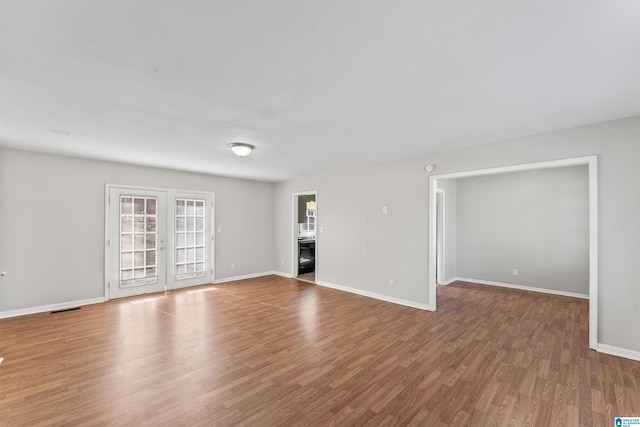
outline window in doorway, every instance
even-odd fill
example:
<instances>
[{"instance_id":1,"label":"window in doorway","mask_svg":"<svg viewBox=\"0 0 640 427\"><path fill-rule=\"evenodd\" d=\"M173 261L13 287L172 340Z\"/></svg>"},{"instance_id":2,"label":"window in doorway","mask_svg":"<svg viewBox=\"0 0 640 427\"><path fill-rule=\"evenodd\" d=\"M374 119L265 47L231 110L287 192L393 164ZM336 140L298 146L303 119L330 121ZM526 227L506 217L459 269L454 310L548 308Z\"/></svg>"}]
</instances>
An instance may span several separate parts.
<instances>
[{"instance_id":1,"label":"window in doorway","mask_svg":"<svg viewBox=\"0 0 640 427\"><path fill-rule=\"evenodd\" d=\"M120 202L120 287L128 287L153 284L158 282L156 259L157 251L157 199L153 197L143 197L121 196Z\"/></svg>"},{"instance_id":2,"label":"window in doorway","mask_svg":"<svg viewBox=\"0 0 640 427\"><path fill-rule=\"evenodd\" d=\"M176 199L175 212L176 227L175 264L175 274L176 280L181 280L205 276L206 256L205 233L205 200L191 199Z\"/></svg>"}]
</instances>

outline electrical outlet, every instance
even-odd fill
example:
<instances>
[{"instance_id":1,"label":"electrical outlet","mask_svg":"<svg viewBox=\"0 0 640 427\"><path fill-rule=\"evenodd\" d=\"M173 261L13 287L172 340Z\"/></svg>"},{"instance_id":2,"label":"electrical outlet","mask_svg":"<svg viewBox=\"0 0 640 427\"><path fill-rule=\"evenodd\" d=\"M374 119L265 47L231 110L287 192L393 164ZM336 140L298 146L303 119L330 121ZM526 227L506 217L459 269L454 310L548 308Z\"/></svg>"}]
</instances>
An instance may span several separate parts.
<instances>
[{"instance_id":1,"label":"electrical outlet","mask_svg":"<svg viewBox=\"0 0 640 427\"><path fill-rule=\"evenodd\" d=\"M517 268L516 270L515 267L512 272L513 276L518 276L519 272Z\"/></svg>"},{"instance_id":2,"label":"electrical outlet","mask_svg":"<svg viewBox=\"0 0 640 427\"><path fill-rule=\"evenodd\" d=\"M285 264L284 260L281 260L281 266L284 266Z\"/></svg>"},{"instance_id":3,"label":"electrical outlet","mask_svg":"<svg viewBox=\"0 0 640 427\"><path fill-rule=\"evenodd\" d=\"M217 232L220 233L222 232L222 227L220 226L217 227Z\"/></svg>"},{"instance_id":4,"label":"electrical outlet","mask_svg":"<svg viewBox=\"0 0 640 427\"><path fill-rule=\"evenodd\" d=\"M230 267L232 270L235 269L235 264L231 264Z\"/></svg>"},{"instance_id":5,"label":"electrical outlet","mask_svg":"<svg viewBox=\"0 0 640 427\"><path fill-rule=\"evenodd\" d=\"M389 282L389 287L393 287L394 286L394 282L393 279L390 279Z\"/></svg>"},{"instance_id":6,"label":"electrical outlet","mask_svg":"<svg viewBox=\"0 0 640 427\"><path fill-rule=\"evenodd\" d=\"M382 214L386 214L388 213L388 209L386 205L384 206L382 206Z\"/></svg>"}]
</instances>

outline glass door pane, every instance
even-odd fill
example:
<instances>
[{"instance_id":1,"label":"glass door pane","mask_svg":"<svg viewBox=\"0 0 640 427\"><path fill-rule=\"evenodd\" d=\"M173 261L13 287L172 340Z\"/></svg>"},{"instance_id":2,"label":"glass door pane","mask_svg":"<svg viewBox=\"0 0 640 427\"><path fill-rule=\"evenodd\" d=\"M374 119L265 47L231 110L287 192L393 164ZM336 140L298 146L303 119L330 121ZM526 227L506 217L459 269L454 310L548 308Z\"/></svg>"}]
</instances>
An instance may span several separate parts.
<instances>
[{"instance_id":1,"label":"glass door pane","mask_svg":"<svg viewBox=\"0 0 640 427\"><path fill-rule=\"evenodd\" d=\"M120 266L119 284L120 288L152 284L158 283L157 264L158 241L157 236L157 205L158 201L157 197L127 196L120 196Z\"/></svg>"},{"instance_id":2,"label":"glass door pane","mask_svg":"<svg viewBox=\"0 0 640 427\"><path fill-rule=\"evenodd\" d=\"M122 188L109 188L109 195L109 299L164 291L165 287L166 255L165 257L166 227L166 196L164 192Z\"/></svg>"},{"instance_id":3,"label":"glass door pane","mask_svg":"<svg viewBox=\"0 0 640 427\"><path fill-rule=\"evenodd\" d=\"M176 193L169 193L169 199L172 203L173 218L168 219L173 225L173 230L169 230L169 246L174 249L167 254L169 268L167 280L170 289L212 283L213 279L212 245L213 195L204 193Z\"/></svg>"},{"instance_id":4,"label":"glass door pane","mask_svg":"<svg viewBox=\"0 0 640 427\"><path fill-rule=\"evenodd\" d=\"M205 223L206 219L205 210L205 200L199 199L175 199L175 218L176 222L175 231L175 280L182 280L205 276L205 261L207 253L207 248L205 244Z\"/></svg>"}]
</instances>

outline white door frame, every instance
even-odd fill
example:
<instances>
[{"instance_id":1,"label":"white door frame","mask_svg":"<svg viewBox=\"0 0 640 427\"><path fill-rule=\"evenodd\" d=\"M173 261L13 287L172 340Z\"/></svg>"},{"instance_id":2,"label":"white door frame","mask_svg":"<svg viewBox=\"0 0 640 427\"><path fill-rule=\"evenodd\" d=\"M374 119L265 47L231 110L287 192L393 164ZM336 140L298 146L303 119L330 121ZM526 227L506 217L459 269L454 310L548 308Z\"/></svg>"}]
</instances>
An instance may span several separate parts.
<instances>
[{"instance_id":1,"label":"white door frame","mask_svg":"<svg viewBox=\"0 0 640 427\"><path fill-rule=\"evenodd\" d=\"M104 246L104 301L111 300L109 287L110 275L110 252L109 248L111 236L110 223L110 195L111 189L116 188L138 191L138 190L145 191L163 192L168 195L173 193L197 195L204 195L211 198L210 215L210 238L211 250L209 256L212 284L215 280L215 241L214 237L215 223L215 193L202 191L152 187L112 184L105 184L105 213L104 219L105 223Z\"/></svg>"},{"instance_id":2,"label":"white door frame","mask_svg":"<svg viewBox=\"0 0 640 427\"><path fill-rule=\"evenodd\" d=\"M441 189L436 189L436 257L436 262L437 266L436 271L436 284L441 285L445 284L445 246L446 242L445 237L445 191ZM438 214L439 209L439 213L440 223L437 222ZM439 203L438 202L438 196L440 196Z\"/></svg>"},{"instance_id":3,"label":"white door frame","mask_svg":"<svg viewBox=\"0 0 640 427\"><path fill-rule=\"evenodd\" d=\"M315 197L316 203L318 203L318 195L316 190L310 191L296 192L292 193L292 209L291 232L292 251L291 252L292 256L291 261L291 277L294 278L298 277L298 241L297 237L298 229L298 196L314 195ZM316 210L316 255L315 266L316 278L317 280L318 264L318 239L319 235L318 214L318 210Z\"/></svg>"},{"instance_id":4,"label":"white door frame","mask_svg":"<svg viewBox=\"0 0 640 427\"><path fill-rule=\"evenodd\" d=\"M436 301L436 204L437 180L452 179L515 172L584 165L588 165L589 218L589 348L598 350L598 215L598 184L597 155L581 157L493 168L429 176L429 209L428 213L429 233L428 262L429 271L428 278L428 310L435 311L437 306Z\"/></svg>"}]
</instances>

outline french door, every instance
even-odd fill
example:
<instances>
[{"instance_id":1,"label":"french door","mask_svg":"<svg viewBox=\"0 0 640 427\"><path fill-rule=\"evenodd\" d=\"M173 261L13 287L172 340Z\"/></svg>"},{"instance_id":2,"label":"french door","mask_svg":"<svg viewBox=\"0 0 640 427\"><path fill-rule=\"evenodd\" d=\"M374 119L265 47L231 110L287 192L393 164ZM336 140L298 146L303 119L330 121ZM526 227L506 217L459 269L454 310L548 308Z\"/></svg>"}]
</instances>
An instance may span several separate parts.
<instances>
[{"instance_id":1,"label":"french door","mask_svg":"<svg viewBox=\"0 0 640 427\"><path fill-rule=\"evenodd\" d=\"M108 298L118 298L156 292L213 282L213 195L209 193L197 193L108 186L107 257L108 270L107 284Z\"/></svg>"}]
</instances>

